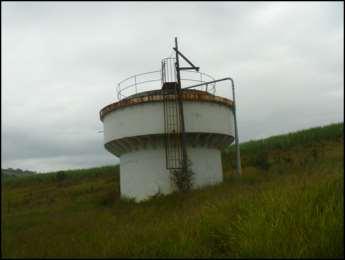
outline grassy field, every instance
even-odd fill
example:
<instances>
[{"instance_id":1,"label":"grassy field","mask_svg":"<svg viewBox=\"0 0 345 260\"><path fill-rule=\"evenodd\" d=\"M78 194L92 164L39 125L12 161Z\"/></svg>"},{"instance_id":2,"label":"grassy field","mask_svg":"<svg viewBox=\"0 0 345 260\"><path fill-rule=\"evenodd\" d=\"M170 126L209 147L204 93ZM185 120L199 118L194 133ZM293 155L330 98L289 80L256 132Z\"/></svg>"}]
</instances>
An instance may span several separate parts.
<instances>
[{"instance_id":1,"label":"grassy field","mask_svg":"<svg viewBox=\"0 0 345 260\"><path fill-rule=\"evenodd\" d=\"M224 173L224 180L222 184L186 193L177 193L166 196L159 196L140 204L120 199L118 167L113 166L90 169L69 171L64 175L53 173L35 176L2 178L2 257L231 257L235 258L240 257L344 257L344 176L343 123L341 123L251 142L241 144L243 175L239 177L235 175L233 146L222 154Z\"/></svg>"}]
</instances>

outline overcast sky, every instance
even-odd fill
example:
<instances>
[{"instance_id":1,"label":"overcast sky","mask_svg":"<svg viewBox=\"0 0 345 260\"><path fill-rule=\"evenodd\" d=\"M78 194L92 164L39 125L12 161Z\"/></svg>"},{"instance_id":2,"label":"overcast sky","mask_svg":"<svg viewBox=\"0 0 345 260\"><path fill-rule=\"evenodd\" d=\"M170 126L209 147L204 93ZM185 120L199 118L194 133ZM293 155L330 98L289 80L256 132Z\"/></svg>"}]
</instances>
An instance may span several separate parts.
<instances>
[{"instance_id":1,"label":"overcast sky","mask_svg":"<svg viewBox=\"0 0 345 260\"><path fill-rule=\"evenodd\" d=\"M235 81L240 142L336 122L343 122L344 86L343 61L344 30L343 2L152 2L2 2L1 39L2 74L1 81L1 105L2 125L1 130L2 168L20 168L43 172L62 169L91 167L114 164L119 161L103 148L103 125L99 118L99 110L116 99L115 90L117 82L133 74L160 69L160 60L172 54L174 36L178 37L180 50L205 72L217 78L232 76ZM220 94L226 96L231 92L225 88Z\"/></svg>"}]
</instances>

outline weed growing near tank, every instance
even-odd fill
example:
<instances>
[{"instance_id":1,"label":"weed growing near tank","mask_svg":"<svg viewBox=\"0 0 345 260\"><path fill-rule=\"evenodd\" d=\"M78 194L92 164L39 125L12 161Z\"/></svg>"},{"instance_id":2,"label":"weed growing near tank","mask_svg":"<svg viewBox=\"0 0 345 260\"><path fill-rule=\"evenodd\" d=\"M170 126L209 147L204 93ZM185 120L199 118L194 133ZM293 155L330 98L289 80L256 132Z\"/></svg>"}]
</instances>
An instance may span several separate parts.
<instances>
[{"instance_id":1,"label":"weed growing near tank","mask_svg":"<svg viewBox=\"0 0 345 260\"><path fill-rule=\"evenodd\" d=\"M188 159L187 165L187 169L185 172L183 169L179 170L171 170L170 172L172 183L174 184L178 191L182 192L186 192L190 191L193 185L193 179L194 173L192 170L192 162L189 160Z\"/></svg>"}]
</instances>

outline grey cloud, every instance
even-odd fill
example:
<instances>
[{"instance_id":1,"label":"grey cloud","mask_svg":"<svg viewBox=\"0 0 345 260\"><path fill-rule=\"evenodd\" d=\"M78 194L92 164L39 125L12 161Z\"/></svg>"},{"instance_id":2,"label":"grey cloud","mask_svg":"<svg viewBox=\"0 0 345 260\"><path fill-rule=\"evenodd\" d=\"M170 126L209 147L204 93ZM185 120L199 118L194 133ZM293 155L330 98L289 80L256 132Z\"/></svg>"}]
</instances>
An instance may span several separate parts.
<instances>
[{"instance_id":1,"label":"grey cloud","mask_svg":"<svg viewBox=\"0 0 345 260\"><path fill-rule=\"evenodd\" d=\"M201 70L219 78L231 75L235 80L238 105L238 118L241 141L253 139L343 120L343 43L343 2L301 2L297 3L281 2L166 2L2 2L2 8L2 127L2 167L20 167L42 171L113 164L119 161L103 149L103 135L96 132L103 128L99 118L99 109L116 100L115 91L116 83L133 74L159 69L161 59L172 54L173 37L178 36L181 49ZM220 95L232 97L227 85L220 85L216 92Z\"/></svg>"}]
</instances>

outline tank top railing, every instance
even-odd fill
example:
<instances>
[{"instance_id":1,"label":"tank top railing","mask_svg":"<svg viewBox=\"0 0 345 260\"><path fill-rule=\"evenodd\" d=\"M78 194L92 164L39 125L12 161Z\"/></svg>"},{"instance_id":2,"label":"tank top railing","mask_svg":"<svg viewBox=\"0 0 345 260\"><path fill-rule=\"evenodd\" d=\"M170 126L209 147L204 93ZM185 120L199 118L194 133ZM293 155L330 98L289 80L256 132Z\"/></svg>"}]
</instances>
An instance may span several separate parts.
<instances>
[{"instance_id":1,"label":"tank top railing","mask_svg":"<svg viewBox=\"0 0 345 260\"><path fill-rule=\"evenodd\" d=\"M149 83L156 82L161 82L161 78L160 76L161 72L162 71L158 70L157 71L153 71L144 73L137 74L127 78L118 83L117 88L117 96L118 100L120 100L137 93L142 92L146 90L152 89L156 89L160 88L160 84L156 84L153 86L151 88ZM148 88L150 89L145 89Z\"/></svg>"},{"instance_id":2,"label":"tank top railing","mask_svg":"<svg viewBox=\"0 0 345 260\"><path fill-rule=\"evenodd\" d=\"M174 77L167 79L167 71L162 70L158 70L144 73L137 74L127 78L119 82L116 89L118 101L138 93L151 90L161 89L163 80L165 81L174 79ZM181 71L181 82L182 88L187 87L192 84L213 81L214 79L213 77L205 73L192 71ZM199 90L205 91L215 96L216 88L216 83L200 87ZM157 84L159 81L161 84Z\"/></svg>"}]
</instances>

